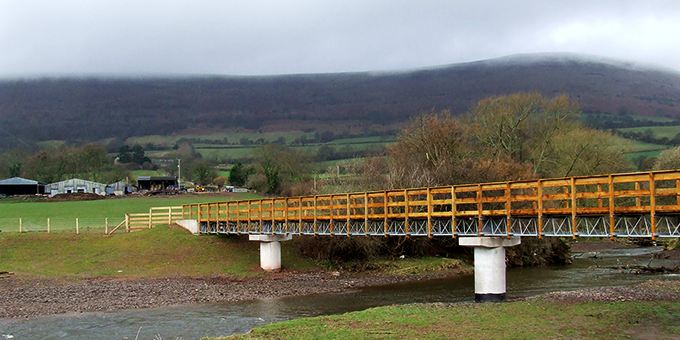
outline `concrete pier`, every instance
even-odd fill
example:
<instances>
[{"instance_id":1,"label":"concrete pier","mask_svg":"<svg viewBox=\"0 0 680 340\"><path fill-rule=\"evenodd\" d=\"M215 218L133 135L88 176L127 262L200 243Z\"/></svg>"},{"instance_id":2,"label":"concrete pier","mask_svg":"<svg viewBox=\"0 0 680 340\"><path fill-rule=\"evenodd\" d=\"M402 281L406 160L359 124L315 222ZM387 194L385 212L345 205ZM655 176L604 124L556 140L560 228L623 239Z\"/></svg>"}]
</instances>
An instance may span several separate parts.
<instances>
[{"instance_id":1,"label":"concrete pier","mask_svg":"<svg viewBox=\"0 0 680 340\"><path fill-rule=\"evenodd\" d=\"M260 241L260 265L263 270L268 271L275 271L281 269L281 247L280 242L293 239L291 235L249 235L249 241Z\"/></svg>"},{"instance_id":2,"label":"concrete pier","mask_svg":"<svg viewBox=\"0 0 680 340\"><path fill-rule=\"evenodd\" d=\"M475 287L475 302L499 302L505 300L506 296L506 276L505 247L509 247L519 245L521 241L520 237L459 237L459 245L463 246L474 247L474 265Z\"/></svg>"},{"instance_id":3,"label":"concrete pier","mask_svg":"<svg viewBox=\"0 0 680 340\"><path fill-rule=\"evenodd\" d=\"M199 224L197 220L193 219L188 219L184 220L179 220L175 221L176 224L184 228L190 232L195 235L197 235L200 233Z\"/></svg>"}]
</instances>

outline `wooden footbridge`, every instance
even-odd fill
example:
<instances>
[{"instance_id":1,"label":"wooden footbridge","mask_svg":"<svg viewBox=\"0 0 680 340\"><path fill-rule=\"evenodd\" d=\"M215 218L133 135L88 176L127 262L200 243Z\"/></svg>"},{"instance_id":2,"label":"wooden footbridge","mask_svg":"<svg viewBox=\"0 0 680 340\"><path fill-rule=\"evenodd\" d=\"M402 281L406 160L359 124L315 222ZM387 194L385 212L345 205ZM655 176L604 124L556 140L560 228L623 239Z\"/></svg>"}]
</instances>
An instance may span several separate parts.
<instances>
[{"instance_id":1,"label":"wooden footbridge","mask_svg":"<svg viewBox=\"0 0 680 340\"><path fill-rule=\"evenodd\" d=\"M478 236L585 237L640 237L654 239L660 237L680 237L680 170L645 172L472 184L310 196L272 198L184 205L181 218L197 220L202 234L249 234L294 235L443 237Z\"/></svg>"}]
</instances>

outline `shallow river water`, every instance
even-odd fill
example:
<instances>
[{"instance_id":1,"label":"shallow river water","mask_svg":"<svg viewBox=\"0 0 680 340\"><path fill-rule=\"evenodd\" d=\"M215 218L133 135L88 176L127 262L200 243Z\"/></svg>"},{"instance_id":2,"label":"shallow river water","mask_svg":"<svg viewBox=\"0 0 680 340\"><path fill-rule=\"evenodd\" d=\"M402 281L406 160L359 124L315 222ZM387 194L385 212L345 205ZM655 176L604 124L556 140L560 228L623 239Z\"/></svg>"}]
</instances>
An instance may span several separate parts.
<instances>
[{"instance_id":1,"label":"shallow river water","mask_svg":"<svg viewBox=\"0 0 680 340\"><path fill-rule=\"evenodd\" d=\"M349 293L280 298L233 303L182 306L100 313L91 313L50 316L24 320L0 320L0 339L136 339L197 339L204 336L213 336L243 333L258 325L300 317L349 312L383 305L422 302L448 302L473 301L474 280L472 275L455 278L431 280L365 288ZM514 268L507 271L508 298L534 295L546 292L593 287L629 285L654 278L665 279L680 279L677 275L636 275L625 269L612 269L614 267L649 263L649 259L630 256L659 250L650 248L633 250L612 250L598 253L596 259L590 253L576 258L573 265L561 267L535 268Z\"/></svg>"}]
</instances>

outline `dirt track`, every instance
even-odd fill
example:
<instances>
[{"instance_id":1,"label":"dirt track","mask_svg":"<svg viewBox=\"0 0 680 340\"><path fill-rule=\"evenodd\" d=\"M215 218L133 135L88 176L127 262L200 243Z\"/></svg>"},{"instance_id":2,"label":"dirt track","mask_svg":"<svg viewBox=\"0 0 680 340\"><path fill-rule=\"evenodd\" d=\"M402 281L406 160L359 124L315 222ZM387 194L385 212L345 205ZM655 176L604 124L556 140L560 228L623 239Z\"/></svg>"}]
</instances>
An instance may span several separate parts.
<instances>
[{"instance_id":1,"label":"dirt track","mask_svg":"<svg viewBox=\"0 0 680 340\"><path fill-rule=\"evenodd\" d=\"M287 296L296 296L323 293L345 292L362 287L433 278L469 274L469 269L463 269L416 276L361 275L359 274L341 275L325 272L301 273L285 272L270 274L265 278L242 280L237 280L222 278L184 278L123 280L117 279L86 279L67 281L52 279L39 279L8 276L0 278L0 318L25 318L43 315L77 312L109 311L175 305L237 301Z\"/></svg>"}]
</instances>

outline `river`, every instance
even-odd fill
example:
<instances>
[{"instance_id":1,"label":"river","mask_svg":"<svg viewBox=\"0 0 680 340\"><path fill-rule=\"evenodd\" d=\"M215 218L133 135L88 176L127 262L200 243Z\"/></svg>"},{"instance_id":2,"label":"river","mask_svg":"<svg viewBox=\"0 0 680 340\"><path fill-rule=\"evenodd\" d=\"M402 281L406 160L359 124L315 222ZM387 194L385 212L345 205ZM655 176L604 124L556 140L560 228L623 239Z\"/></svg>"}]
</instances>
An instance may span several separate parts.
<instances>
[{"instance_id":1,"label":"river","mask_svg":"<svg viewBox=\"0 0 680 340\"><path fill-rule=\"evenodd\" d=\"M24 320L0 320L0 339L92 339L96 338L113 339L195 339L205 336L213 336L243 333L256 326L300 317L349 312L383 305L422 302L456 302L473 300L474 280L472 275L462 277L403 283L386 286L365 288L349 293L280 298L233 303L181 306L111 312L57 315ZM637 275L624 268L628 265L649 264L651 257L632 257L632 255L648 254L660 250L659 248L611 250L595 254L583 254L576 257L572 265L560 267L526 268L510 268L507 273L508 297L512 298L529 296L552 291L570 290L591 287L630 285L654 278L663 279L680 279L679 275ZM624 269L613 269L620 266Z\"/></svg>"}]
</instances>

